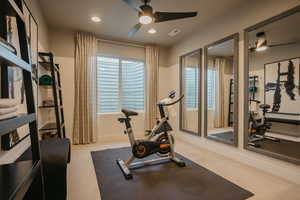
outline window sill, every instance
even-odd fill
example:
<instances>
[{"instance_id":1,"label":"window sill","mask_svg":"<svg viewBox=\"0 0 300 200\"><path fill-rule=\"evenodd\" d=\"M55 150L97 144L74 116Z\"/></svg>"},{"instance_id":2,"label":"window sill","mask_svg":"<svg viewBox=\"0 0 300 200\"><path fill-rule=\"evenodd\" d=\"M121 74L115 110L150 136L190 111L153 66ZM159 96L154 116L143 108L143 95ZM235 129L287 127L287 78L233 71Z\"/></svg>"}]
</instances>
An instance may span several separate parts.
<instances>
[{"instance_id":1,"label":"window sill","mask_svg":"<svg viewBox=\"0 0 300 200\"><path fill-rule=\"evenodd\" d=\"M187 111L198 111L198 108L189 108L187 109L185 110Z\"/></svg>"},{"instance_id":2,"label":"window sill","mask_svg":"<svg viewBox=\"0 0 300 200\"><path fill-rule=\"evenodd\" d=\"M104 115L102 116L109 115L123 115L123 113L121 112L117 112L113 113L97 113L97 117L98 116ZM134 111L137 112L139 114L143 114L146 112L142 111Z\"/></svg>"}]
</instances>

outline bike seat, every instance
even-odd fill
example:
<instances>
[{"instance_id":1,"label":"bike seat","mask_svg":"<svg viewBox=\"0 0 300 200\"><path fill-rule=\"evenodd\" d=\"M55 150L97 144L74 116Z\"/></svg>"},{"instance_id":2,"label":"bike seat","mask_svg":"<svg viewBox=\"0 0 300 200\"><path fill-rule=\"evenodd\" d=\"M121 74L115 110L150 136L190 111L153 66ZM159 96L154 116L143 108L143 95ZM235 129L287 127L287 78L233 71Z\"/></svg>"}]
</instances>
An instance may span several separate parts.
<instances>
[{"instance_id":1,"label":"bike seat","mask_svg":"<svg viewBox=\"0 0 300 200\"><path fill-rule=\"evenodd\" d=\"M131 116L136 116L139 114L137 112L125 109L120 110L124 113L127 118Z\"/></svg>"},{"instance_id":2,"label":"bike seat","mask_svg":"<svg viewBox=\"0 0 300 200\"><path fill-rule=\"evenodd\" d=\"M259 108L264 109L270 109L272 107L268 104L261 104L259 107Z\"/></svg>"}]
</instances>

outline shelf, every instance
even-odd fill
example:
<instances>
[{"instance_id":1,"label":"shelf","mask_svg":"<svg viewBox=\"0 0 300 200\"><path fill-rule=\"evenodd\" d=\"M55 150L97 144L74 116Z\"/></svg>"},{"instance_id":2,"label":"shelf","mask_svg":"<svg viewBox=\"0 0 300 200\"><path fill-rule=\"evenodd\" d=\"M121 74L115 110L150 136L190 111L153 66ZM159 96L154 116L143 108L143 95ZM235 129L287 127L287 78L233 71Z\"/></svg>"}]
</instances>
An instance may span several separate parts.
<instances>
[{"instance_id":1,"label":"shelf","mask_svg":"<svg viewBox=\"0 0 300 200\"><path fill-rule=\"evenodd\" d=\"M53 85L38 85L47 89L52 89L53 87ZM56 84L56 89L62 90L61 89L58 85L57 86Z\"/></svg>"},{"instance_id":2,"label":"shelf","mask_svg":"<svg viewBox=\"0 0 300 200\"><path fill-rule=\"evenodd\" d=\"M52 64L49 62L42 61L38 63L46 70L49 71L51 70ZM59 71L56 65L54 65L54 69L58 72Z\"/></svg>"},{"instance_id":3,"label":"shelf","mask_svg":"<svg viewBox=\"0 0 300 200\"><path fill-rule=\"evenodd\" d=\"M46 131L57 130L57 126L55 122L50 122L48 123L47 123L42 127L38 130L40 131ZM64 122L61 122L60 128L61 127L62 129L65 125Z\"/></svg>"},{"instance_id":4,"label":"shelf","mask_svg":"<svg viewBox=\"0 0 300 200\"><path fill-rule=\"evenodd\" d=\"M56 123L54 122L49 122L51 123L46 123L46 124L38 130L43 131L56 130L57 128Z\"/></svg>"},{"instance_id":5,"label":"shelf","mask_svg":"<svg viewBox=\"0 0 300 200\"><path fill-rule=\"evenodd\" d=\"M10 16L16 16L18 15L25 23L25 17L21 10L19 8L16 4L14 0L4 0L6 1L1 4L4 4L4 8L5 10L7 15Z\"/></svg>"},{"instance_id":6,"label":"shelf","mask_svg":"<svg viewBox=\"0 0 300 200\"><path fill-rule=\"evenodd\" d=\"M4 135L26 124L27 124L36 120L36 116L34 112L33 114L22 114L16 117L8 119L2 120L0 122L0 136Z\"/></svg>"},{"instance_id":7,"label":"shelf","mask_svg":"<svg viewBox=\"0 0 300 200\"><path fill-rule=\"evenodd\" d=\"M26 62L19 57L13 53L9 51L9 50L2 46L0 46L0 62L2 62L8 65L9 66L16 66L21 68L27 71L31 72L32 70L32 69L31 65Z\"/></svg>"},{"instance_id":8,"label":"shelf","mask_svg":"<svg viewBox=\"0 0 300 200\"><path fill-rule=\"evenodd\" d=\"M39 106L40 109L55 108L57 108L55 107L62 109L62 106L60 105L54 106L56 105L49 105L47 106Z\"/></svg>"},{"instance_id":9,"label":"shelf","mask_svg":"<svg viewBox=\"0 0 300 200\"><path fill-rule=\"evenodd\" d=\"M35 166L32 161L21 161L12 164L2 165L0 165L0 199L3 200L9 200L13 199L20 200L24 197L31 184L39 171L40 167L40 160Z\"/></svg>"},{"instance_id":10,"label":"shelf","mask_svg":"<svg viewBox=\"0 0 300 200\"><path fill-rule=\"evenodd\" d=\"M58 106L53 105L49 105L47 106L39 106L39 108L54 108Z\"/></svg>"}]
</instances>

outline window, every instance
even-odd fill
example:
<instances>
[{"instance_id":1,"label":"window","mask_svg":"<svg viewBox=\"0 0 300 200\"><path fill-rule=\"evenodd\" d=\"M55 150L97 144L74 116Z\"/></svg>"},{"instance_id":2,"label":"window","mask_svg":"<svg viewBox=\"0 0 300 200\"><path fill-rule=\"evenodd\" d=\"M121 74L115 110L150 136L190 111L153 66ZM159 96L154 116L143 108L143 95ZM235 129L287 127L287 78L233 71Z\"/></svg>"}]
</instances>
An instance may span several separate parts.
<instances>
[{"instance_id":1,"label":"window","mask_svg":"<svg viewBox=\"0 0 300 200\"><path fill-rule=\"evenodd\" d=\"M144 111L144 97L145 79L145 75L144 62L127 59L124 59L112 57L98 56L97 59L97 112L101 114L106 113L115 113L120 112L121 108L129 109L137 111Z\"/></svg>"},{"instance_id":2,"label":"window","mask_svg":"<svg viewBox=\"0 0 300 200\"><path fill-rule=\"evenodd\" d=\"M186 104L188 109L197 109L198 107L198 96L199 78L199 73L198 68L192 67L186 67L185 69L184 67L185 73L185 84Z\"/></svg>"},{"instance_id":3,"label":"window","mask_svg":"<svg viewBox=\"0 0 300 200\"><path fill-rule=\"evenodd\" d=\"M215 101L215 88L216 74L215 70L211 69L208 69L207 72L207 105L208 109L212 110L214 109Z\"/></svg>"}]
</instances>

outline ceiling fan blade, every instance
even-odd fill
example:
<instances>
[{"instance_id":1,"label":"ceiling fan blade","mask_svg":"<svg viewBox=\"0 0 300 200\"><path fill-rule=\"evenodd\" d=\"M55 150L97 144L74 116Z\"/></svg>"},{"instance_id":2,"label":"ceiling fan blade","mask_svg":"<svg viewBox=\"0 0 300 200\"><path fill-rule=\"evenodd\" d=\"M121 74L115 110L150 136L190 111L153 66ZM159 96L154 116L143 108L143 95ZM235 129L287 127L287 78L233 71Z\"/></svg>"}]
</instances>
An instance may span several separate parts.
<instances>
[{"instance_id":1,"label":"ceiling fan blade","mask_svg":"<svg viewBox=\"0 0 300 200\"><path fill-rule=\"evenodd\" d=\"M128 36L128 37L132 37L139 31L142 26L142 25L143 24L139 23L137 24L129 31Z\"/></svg>"},{"instance_id":2,"label":"ceiling fan blade","mask_svg":"<svg viewBox=\"0 0 300 200\"><path fill-rule=\"evenodd\" d=\"M284 46L296 44L299 42L288 42L290 43L285 43L279 44L267 45L270 47L275 47Z\"/></svg>"},{"instance_id":3,"label":"ceiling fan blade","mask_svg":"<svg viewBox=\"0 0 300 200\"><path fill-rule=\"evenodd\" d=\"M143 12L137 4L132 0L123 0L123 2L124 2L132 8L138 12Z\"/></svg>"},{"instance_id":4,"label":"ceiling fan blade","mask_svg":"<svg viewBox=\"0 0 300 200\"><path fill-rule=\"evenodd\" d=\"M197 16L198 13L196 12L156 12L154 13L155 23L157 23L167 21L180 19L193 17Z\"/></svg>"}]
</instances>

